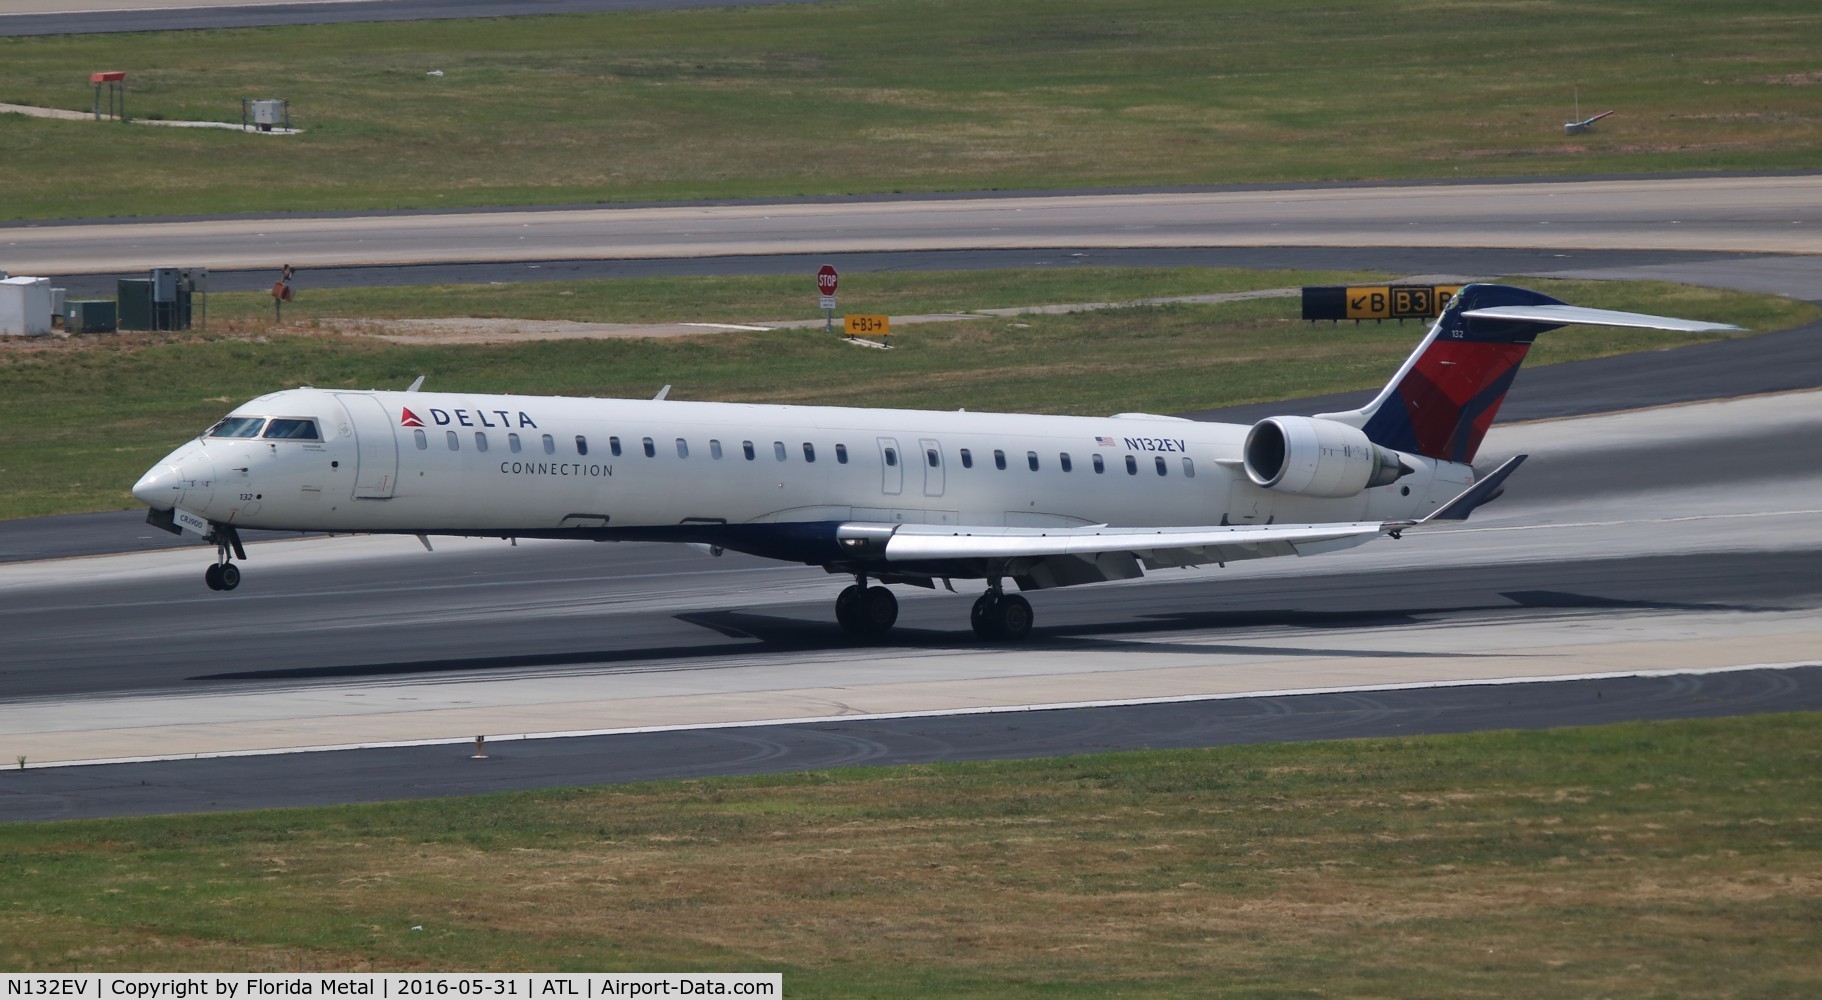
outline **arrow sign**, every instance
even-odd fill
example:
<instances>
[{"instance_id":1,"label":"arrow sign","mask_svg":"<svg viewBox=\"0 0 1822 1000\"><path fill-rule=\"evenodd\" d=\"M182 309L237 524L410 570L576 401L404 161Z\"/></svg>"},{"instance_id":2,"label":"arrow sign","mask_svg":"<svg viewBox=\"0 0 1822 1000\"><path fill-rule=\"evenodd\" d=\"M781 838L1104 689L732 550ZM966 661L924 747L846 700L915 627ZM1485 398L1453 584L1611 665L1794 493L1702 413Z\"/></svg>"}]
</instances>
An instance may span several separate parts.
<instances>
[{"instance_id":1,"label":"arrow sign","mask_svg":"<svg viewBox=\"0 0 1822 1000\"><path fill-rule=\"evenodd\" d=\"M821 296L832 296L836 294L838 283L838 274L834 266L824 264L817 273L817 285Z\"/></svg>"}]
</instances>

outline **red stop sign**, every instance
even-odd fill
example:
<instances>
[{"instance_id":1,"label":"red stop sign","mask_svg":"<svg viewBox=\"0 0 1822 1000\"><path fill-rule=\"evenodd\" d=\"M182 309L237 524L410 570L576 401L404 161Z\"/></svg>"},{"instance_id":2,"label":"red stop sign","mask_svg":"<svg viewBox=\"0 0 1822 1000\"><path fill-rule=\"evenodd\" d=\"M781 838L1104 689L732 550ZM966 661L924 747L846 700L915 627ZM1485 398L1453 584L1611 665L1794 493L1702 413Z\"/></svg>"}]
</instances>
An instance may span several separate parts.
<instances>
[{"instance_id":1,"label":"red stop sign","mask_svg":"<svg viewBox=\"0 0 1822 1000\"><path fill-rule=\"evenodd\" d=\"M835 294L838 286L838 273L832 265L822 265L817 274L817 285L821 294L826 296Z\"/></svg>"}]
</instances>

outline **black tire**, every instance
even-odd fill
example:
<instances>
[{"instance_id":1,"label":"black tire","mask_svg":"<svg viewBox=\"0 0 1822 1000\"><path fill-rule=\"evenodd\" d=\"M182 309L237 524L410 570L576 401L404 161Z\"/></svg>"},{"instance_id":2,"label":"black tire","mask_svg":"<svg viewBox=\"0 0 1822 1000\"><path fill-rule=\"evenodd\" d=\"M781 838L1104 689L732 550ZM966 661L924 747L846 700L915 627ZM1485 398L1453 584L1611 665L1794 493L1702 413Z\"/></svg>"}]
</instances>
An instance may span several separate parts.
<instances>
[{"instance_id":1,"label":"black tire","mask_svg":"<svg viewBox=\"0 0 1822 1000\"><path fill-rule=\"evenodd\" d=\"M871 634L881 634L891 629L897 620L899 609L896 597L887 587L875 586L866 590L861 607L861 617L864 630Z\"/></svg>"},{"instance_id":2,"label":"black tire","mask_svg":"<svg viewBox=\"0 0 1822 1000\"><path fill-rule=\"evenodd\" d=\"M205 583L211 591L222 591L221 564L211 564L205 571Z\"/></svg>"},{"instance_id":3,"label":"black tire","mask_svg":"<svg viewBox=\"0 0 1822 1000\"><path fill-rule=\"evenodd\" d=\"M219 576L221 585L220 589L224 591L232 591L240 585L241 579L241 571L233 563L225 563L220 566Z\"/></svg>"},{"instance_id":4,"label":"black tire","mask_svg":"<svg viewBox=\"0 0 1822 1000\"><path fill-rule=\"evenodd\" d=\"M865 589L857 585L850 585L839 593L836 602L836 619L844 630L854 633L863 633L861 608L865 597Z\"/></svg>"},{"instance_id":5,"label":"black tire","mask_svg":"<svg viewBox=\"0 0 1822 1000\"><path fill-rule=\"evenodd\" d=\"M970 623L975 634L983 640L992 640L996 638L994 623L994 612L997 606L996 594L987 591L975 602L971 610Z\"/></svg>"},{"instance_id":6,"label":"black tire","mask_svg":"<svg viewBox=\"0 0 1822 1000\"><path fill-rule=\"evenodd\" d=\"M1028 601L1021 596L1016 594L1003 596L995 609L993 621L998 638L1011 641L1022 640L1028 636L1032 628L1034 617L1032 609Z\"/></svg>"}]
</instances>

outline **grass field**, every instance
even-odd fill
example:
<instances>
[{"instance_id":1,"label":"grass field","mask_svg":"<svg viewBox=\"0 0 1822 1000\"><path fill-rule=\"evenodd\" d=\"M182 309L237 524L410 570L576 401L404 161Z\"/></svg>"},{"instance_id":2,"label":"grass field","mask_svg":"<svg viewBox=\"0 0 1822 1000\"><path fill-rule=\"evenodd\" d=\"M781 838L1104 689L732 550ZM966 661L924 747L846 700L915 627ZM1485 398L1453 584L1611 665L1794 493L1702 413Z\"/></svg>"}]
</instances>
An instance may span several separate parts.
<instances>
[{"instance_id":1,"label":"grass field","mask_svg":"<svg viewBox=\"0 0 1822 1000\"><path fill-rule=\"evenodd\" d=\"M490 315L603 320L702 320L734 322L785 318L802 312L802 278L667 279L313 293L288 312L286 327L271 328L268 299L256 294L213 297L209 335L130 334L0 346L0 518L131 507L130 486L152 462L247 398L294 385L401 389L422 373L433 390L642 397L670 383L673 398L1070 413L1169 412L1380 386L1422 335L1418 324L1312 325L1298 321L1296 298L1201 306L1180 305L903 327L892 352L860 351L816 330L718 334L665 340L574 340L492 345L400 345L311 327L315 316ZM1094 301L1339 281L1337 275L1203 270L1151 271L1086 269L1068 272L970 272L868 275L863 286L867 308L945 311L1039 304L1063 294ZM1527 282L1579 304L1726 321L1760 331L1793 326L1817 315L1815 307L1778 298L1649 283ZM1651 331L1566 329L1540 339L1530 364L1666 347L1703 338Z\"/></svg>"},{"instance_id":2,"label":"grass field","mask_svg":"<svg viewBox=\"0 0 1822 1000\"><path fill-rule=\"evenodd\" d=\"M226 815L0 826L0 967L15 970L782 970L790 997L1421 996L1798 997L1822 992L1822 716L1804 714L1528 732L1114 754L1023 762L939 765L509 794L456 800Z\"/></svg>"},{"instance_id":3,"label":"grass field","mask_svg":"<svg viewBox=\"0 0 1822 1000\"><path fill-rule=\"evenodd\" d=\"M304 136L278 138L209 130L130 127L0 115L0 165L7 181L0 217L25 219L330 209L378 209L919 191L1810 168L1822 161L1821 23L1810 0L1768 0L1745 7L1719 0L1452 0L1441 2L1170 0L854 0L803 6L122 35L0 38L0 101L86 110L92 97L86 74L100 67L129 71L129 112L142 117L239 121L241 97L287 97ZM1585 112L1619 109L1591 135L1563 136L1577 85Z\"/></svg>"}]
</instances>

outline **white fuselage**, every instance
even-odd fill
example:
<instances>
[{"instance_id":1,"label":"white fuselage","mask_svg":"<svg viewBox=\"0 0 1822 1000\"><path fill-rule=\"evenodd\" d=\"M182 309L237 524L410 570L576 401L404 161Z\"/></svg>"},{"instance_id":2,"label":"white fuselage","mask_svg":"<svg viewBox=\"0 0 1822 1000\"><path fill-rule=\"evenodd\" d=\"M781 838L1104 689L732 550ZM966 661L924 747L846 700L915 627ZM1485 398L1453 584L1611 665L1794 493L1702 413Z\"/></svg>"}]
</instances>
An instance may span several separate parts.
<instances>
[{"instance_id":1,"label":"white fuselage","mask_svg":"<svg viewBox=\"0 0 1822 1000\"><path fill-rule=\"evenodd\" d=\"M1083 417L697 402L299 388L263 396L236 409L235 416L314 419L319 439L199 437L166 457L140 485L158 480L177 507L213 522L249 528L512 535L660 537L679 526L853 522L1020 527L1209 525L1388 520L1427 515L1473 480L1468 466L1411 457L1415 471L1394 483L1335 500L1289 495L1255 486L1237 465L1248 426L1149 416Z\"/></svg>"}]
</instances>

